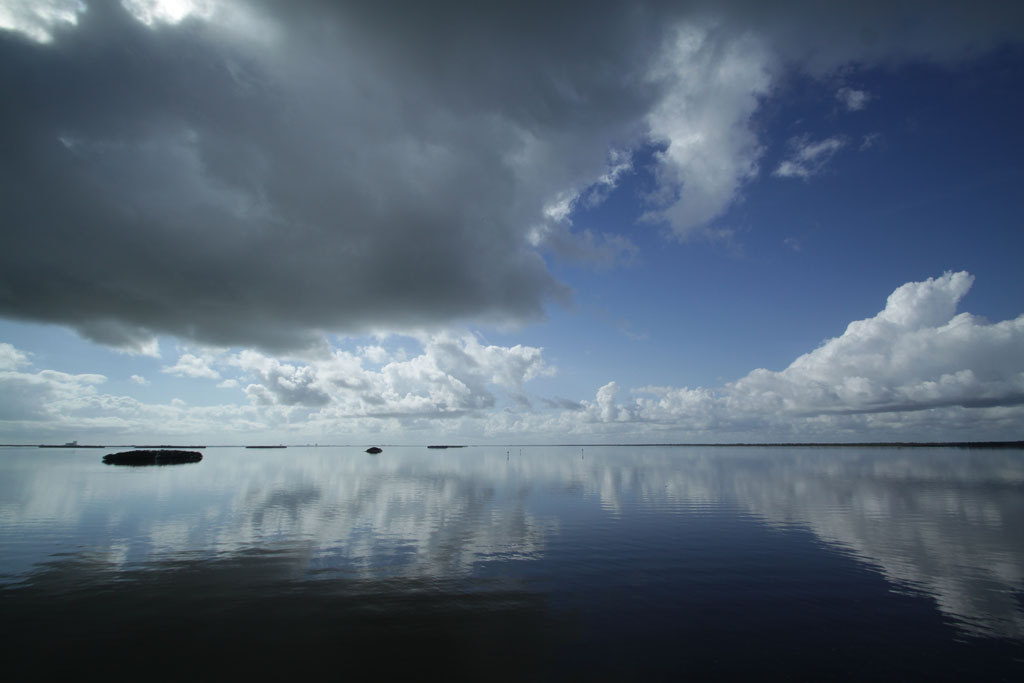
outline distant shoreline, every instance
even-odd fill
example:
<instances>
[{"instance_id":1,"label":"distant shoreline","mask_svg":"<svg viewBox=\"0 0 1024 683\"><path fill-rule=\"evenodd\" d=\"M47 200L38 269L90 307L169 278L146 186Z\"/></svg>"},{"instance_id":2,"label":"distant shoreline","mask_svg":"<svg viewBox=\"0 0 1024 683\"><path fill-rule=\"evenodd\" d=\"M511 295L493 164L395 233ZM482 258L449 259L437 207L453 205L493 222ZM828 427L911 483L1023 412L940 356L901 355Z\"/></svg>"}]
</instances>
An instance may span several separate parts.
<instances>
[{"instance_id":1,"label":"distant shoreline","mask_svg":"<svg viewBox=\"0 0 1024 683\"><path fill-rule=\"evenodd\" d=\"M964 441L930 442L776 442L757 443L745 442L721 443L546 443L474 444L458 445L382 444L390 447L413 448L496 448L505 447L532 448L555 447L662 447L685 448L703 447L708 448L857 448L941 448L994 449L1024 449L1024 440L1012 441ZM124 445L80 445L20 444L6 443L0 447L25 448L57 448L64 449L87 448L118 448L129 447ZM274 448L288 448L290 445L258 445L228 444L211 446L160 446L160 448L253 448L257 449ZM340 448L363 447L359 444L298 444L290 447L307 448Z\"/></svg>"},{"instance_id":2,"label":"distant shoreline","mask_svg":"<svg viewBox=\"0 0 1024 683\"><path fill-rule=\"evenodd\" d=\"M966 441L964 442L793 442L789 443L783 442L750 443L746 442L726 443L620 443L612 444L590 443L541 444L541 446L604 447L602 446L629 447L736 447L759 448L763 447L832 448L858 447L913 448L943 447L1005 449L1024 448L1024 441ZM537 444L508 444L516 447L538 446Z\"/></svg>"}]
</instances>

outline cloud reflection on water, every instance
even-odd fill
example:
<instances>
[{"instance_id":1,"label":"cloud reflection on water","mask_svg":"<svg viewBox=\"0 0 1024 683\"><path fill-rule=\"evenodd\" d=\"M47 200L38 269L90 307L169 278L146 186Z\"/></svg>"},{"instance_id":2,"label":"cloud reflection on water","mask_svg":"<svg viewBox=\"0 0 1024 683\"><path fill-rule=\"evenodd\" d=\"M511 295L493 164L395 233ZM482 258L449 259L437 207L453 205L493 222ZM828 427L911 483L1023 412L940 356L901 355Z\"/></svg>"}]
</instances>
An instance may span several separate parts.
<instances>
[{"instance_id":1,"label":"cloud reflection on water","mask_svg":"<svg viewBox=\"0 0 1024 683\"><path fill-rule=\"evenodd\" d=\"M1024 616L1019 598L1024 590L1024 531L1014 520L1024 519L1024 462L1019 451L987 451L948 449L839 449L799 448L777 449L681 449L673 451L643 448L609 465L594 458L590 490L599 494L606 509L621 510L629 497L656 507L674 503L695 507L711 504L735 506L779 527L797 526L811 530L823 543L876 567L897 590L917 591L931 596L960 629L979 635L1024 638Z\"/></svg>"},{"instance_id":2,"label":"cloud reflection on water","mask_svg":"<svg viewBox=\"0 0 1024 683\"><path fill-rule=\"evenodd\" d=\"M292 449L273 455L211 449L201 465L164 471L113 473L76 456L25 468L8 464L0 492L0 537L11 550L1 565L4 583L36 582L62 562L80 559L109 576L182 566L185 562L230 563L232 558L273 557L274 575L282 579L323 580L340 578L452 583L508 560L542 561L551 553L571 548L581 528L607 530L607 520L640 513L679 518L716 508L775 527L808 529L826 546L876 568L897 590L928 594L946 616L967 634L1024 638L1024 621L1019 598L1024 587L1024 531L1013 522L1024 517L1024 466L1019 453L946 449L745 449L587 448L585 459L577 448L531 448L507 456L504 448L483 448L437 454L418 449L390 449L376 459L345 449Z\"/></svg>"}]
</instances>

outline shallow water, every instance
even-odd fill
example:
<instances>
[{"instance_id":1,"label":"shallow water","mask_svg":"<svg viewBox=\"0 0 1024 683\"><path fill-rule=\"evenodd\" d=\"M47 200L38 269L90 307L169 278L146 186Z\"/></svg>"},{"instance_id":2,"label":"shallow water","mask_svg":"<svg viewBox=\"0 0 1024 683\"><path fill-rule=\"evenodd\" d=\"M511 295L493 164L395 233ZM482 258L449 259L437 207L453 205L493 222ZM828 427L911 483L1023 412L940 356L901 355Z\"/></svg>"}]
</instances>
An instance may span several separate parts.
<instances>
[{"instance_id":1,"label":"shallow water","mask_svg":"<svg viewBox=\"0 0 1024 683\"><path fill-rule=\"evenodd\" d=\"M278 449L206 448L202 463L132 468L103 465L104 450L0 449L0 604L8 667L19 679L84 673L189 680L304 675L333 679L432 672L454 679L589 680L712 678L1021 680L1024 668L1024 452L952 449L824 448L482 447L442 450L388 447L375 457L355 447Z\"/></svg>"}]
</instances>

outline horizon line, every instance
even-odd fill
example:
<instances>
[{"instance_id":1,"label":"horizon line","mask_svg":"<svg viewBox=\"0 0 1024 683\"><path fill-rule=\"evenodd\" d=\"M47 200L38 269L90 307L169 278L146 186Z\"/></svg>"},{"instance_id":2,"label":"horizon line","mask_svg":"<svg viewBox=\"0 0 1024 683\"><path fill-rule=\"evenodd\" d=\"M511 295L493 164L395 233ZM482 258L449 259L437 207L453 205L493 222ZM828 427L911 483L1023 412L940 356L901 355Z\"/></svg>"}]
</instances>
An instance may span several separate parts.
<instances>
[{"instance_id":1,"label":"horizon line","mask_svg":"<svg viewBox=\"0 0 1024 683\"><path fill-rule=\"evenodd\" d=\"M907 447L911 448L930 447L987 448L1024 448L1024 439L1003 441L888 441L866 442L721 442L717 443L699 442L639 442L599 443L595 442L559 443L443 444L440 448L488 447L492 448L509 447L656 447L773 447ZM435 444L368 443L349 443L327 444L311 443L275 444L275 446L321 448L360 447L373 445L400 448L438 448ZM78 448L140 448L135 444L84 444L10 443L2 443L0 447L53 447L73 449ZM156 447L177 448L239 448L266 444L217 444L204 446L162 444Z\"/></svg>"}]
</instances>

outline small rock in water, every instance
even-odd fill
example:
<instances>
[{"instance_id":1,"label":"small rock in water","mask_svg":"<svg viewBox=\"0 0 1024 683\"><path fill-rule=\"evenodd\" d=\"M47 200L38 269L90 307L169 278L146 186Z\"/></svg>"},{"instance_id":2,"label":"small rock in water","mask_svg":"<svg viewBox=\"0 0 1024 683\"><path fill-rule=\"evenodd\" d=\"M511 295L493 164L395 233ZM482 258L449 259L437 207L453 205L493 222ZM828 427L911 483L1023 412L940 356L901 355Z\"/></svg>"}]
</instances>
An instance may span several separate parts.
<instances>
[{"instance_id":1,"label":"small rock in water","mask_svg":"<svg viewBox=\"0 0 1024 683\"><path fill-rule=\"evenodd\" d=\"M364 452L372 454L377 454L382 452L382 449L374 446L369 448Z\"/></svg>"}]
</instances>

